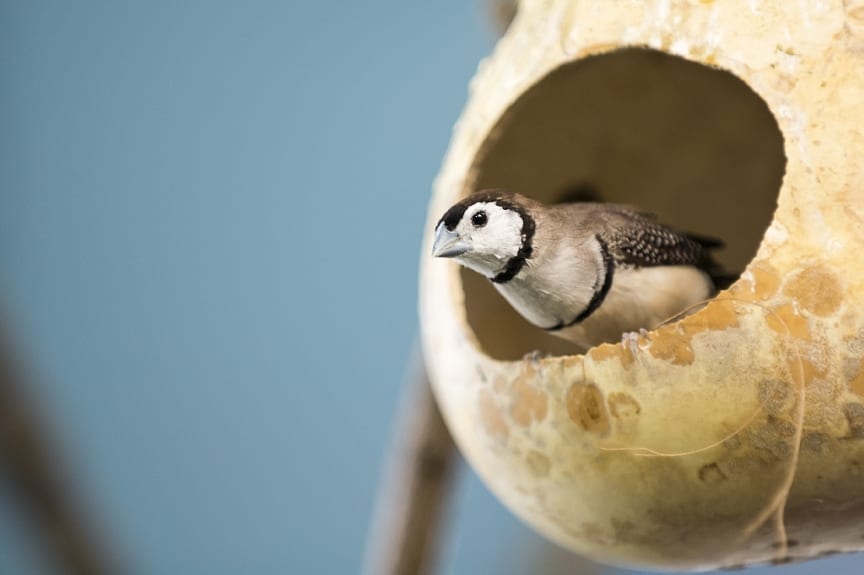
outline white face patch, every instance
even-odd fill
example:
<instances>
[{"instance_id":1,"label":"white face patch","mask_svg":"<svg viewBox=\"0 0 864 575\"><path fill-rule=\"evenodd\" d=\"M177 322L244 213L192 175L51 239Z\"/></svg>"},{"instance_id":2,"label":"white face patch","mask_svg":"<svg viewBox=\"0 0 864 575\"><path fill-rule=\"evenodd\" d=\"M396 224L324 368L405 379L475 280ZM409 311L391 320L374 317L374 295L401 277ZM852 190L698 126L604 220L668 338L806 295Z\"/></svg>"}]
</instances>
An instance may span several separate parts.
<instances>
[{"instance_id":1,"label":"white face patch","mask_svg":"<svg viewBox=\"0 0 864 575\"><path fill-rule=\"evenodd\" d=\"M493 202L478 202L468 207L456 228L459 235L470 243L471 249L457 259L468 267L485 275L494 275L512 258L516 256L522 246L523 219L516 211L505 209Z\"/></svg>"}]
</instances>

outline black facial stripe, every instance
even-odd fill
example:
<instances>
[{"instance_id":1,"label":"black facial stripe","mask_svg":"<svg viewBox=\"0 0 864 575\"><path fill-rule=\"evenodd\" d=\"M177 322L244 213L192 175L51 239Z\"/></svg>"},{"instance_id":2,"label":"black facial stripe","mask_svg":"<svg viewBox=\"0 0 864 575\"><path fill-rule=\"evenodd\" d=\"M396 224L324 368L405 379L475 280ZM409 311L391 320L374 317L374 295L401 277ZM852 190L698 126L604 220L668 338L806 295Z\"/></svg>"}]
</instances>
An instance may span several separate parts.
<instances>
[{"instance_id":1,"label":"black facial stripe","mask_svg":"<svg viewBox=\"0 0 864 575\"><path fill-rule=\"evenodd\" d=\"M463 217L466 210L472 205L483 202L490 203L495 203L503 208L516 211L523 215L523 211L507 199L507 193L502 190L491 189L472 194L452 206L441 218L436 225L444 224L447 230L453 231Z\"/></svg>"},{"instance_id":2,"label":"black facial stripe","mask_svg":"<svg viewBox=\"0 0 864 575\"><path fill-rule=\"evenodd\" d=\"M607 296L612 284L615 263L607 243L597 234L595 237L600 246L605 272L601 285L599 281L595 283L593 296L584 310L577 315L574 319L567 323L562 322L549 328L543 328L547 331L555 331L572 326L585 320L599 308Z\"/></svg>"},{"instance_id":3,"label":"black facial stripe","mask_svg":"<svg viewBox=\"0 0 864 575\"><path fill-rule=\"evenodd\" d=\"M533 250L533 239L535 232L536 226L532 217L522 208L505 200L497 200L496 203L503 208L517 212L522 220L521 241L521 245L517 254L508 261L504 269L491 279L492 282L502 284L510 281L519 273L524 266L527 260L531 257Z\"/></svg>"},{"instance_id":4,"label":"black facial stripe","mask_svg":"<svg viewBox=\"0 0 864 575\"><path fill-rule=\"evenodd\" d=\"M463 202L459 202L451 207L442 217L438 223L439 226L442 222L448 231L453 231L461 220L468 206L469 205Z\"/></svg>"}]
</instances>

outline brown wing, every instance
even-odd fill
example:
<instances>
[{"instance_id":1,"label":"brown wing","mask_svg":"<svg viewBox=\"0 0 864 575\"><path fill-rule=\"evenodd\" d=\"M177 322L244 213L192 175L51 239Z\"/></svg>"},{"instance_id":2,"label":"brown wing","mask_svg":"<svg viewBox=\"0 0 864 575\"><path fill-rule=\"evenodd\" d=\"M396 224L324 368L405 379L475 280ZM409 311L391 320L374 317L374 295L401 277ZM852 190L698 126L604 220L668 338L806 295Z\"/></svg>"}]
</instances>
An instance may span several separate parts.
<instances>
[{"instance_id":1,"label":"brown wing","mask_svg":"<svg viewBox=\"0 0 864 575\"><path fill-rule=\"evenodd\" d=\"M609 248L618 263L642 267L670 265L685 265L700 266L708 252L701 244L684 234L679 233L654 222L639 218L633 225L616 229L608 239Z\"/></svg>"},{"instance_id":2,"label":"brown wing","mask_svg":"<svg viewBox=\"0 0 864 575\"><path fill-rule=\"evenodd\" d=\"M721 240L678 231L659 223L653 214L640 212L625 206L617 206L610 211L610 218L606 225L607 242L611 253L619 265L643 267L674 265L688 265L700 268L717 280L725 276L721 267L712 256L711 250L725 246Z\"/></svg>"}]
</instances>

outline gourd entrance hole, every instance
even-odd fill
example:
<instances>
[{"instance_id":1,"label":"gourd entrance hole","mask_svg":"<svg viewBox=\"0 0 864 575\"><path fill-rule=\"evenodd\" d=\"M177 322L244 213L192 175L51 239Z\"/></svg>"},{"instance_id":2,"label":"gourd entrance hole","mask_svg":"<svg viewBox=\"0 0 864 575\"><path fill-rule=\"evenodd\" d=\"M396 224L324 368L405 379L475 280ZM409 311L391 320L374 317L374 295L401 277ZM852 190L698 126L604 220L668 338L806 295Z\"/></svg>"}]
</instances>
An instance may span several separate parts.
<instances>
[{"instance_id":1,"label":"gourd entrance hole","mask_svg":"<svg viewBox=\"0 0 864 575\"><path fill-rule=\"evenodd\" d=\"M777 123L765 102L739 78L730 73L650 49L626 49L565 64L551 72L523 94L500 120L482 146L469 174L466 193L488 188L506 188L550 204L564 199L575 190L590 190L599 200L633 205L658 214L662 222L682 230L723 239L727 247L715 255L730 273L740 273L753 257L772 218L785 169L784 141ZM578 353L574 345L535 328L519 316L484 278L463 268L461 274L468 322L484 352L497 359L514 360L534 351L559 355Z\"/></svg>"}]
</instances>

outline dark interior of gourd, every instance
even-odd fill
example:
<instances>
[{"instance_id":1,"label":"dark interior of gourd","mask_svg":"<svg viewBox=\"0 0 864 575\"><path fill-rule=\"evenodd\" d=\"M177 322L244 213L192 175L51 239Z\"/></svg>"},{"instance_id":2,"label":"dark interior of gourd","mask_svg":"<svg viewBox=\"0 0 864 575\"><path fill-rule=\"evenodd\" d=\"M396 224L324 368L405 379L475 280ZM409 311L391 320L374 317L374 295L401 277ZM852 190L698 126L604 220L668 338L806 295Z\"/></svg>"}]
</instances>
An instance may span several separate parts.
<instances>
[{"instance_id":1,"label":"dark interior of gourd","mask_svg":"<svg viewBox=\"0 0 864 575\"><path fill-rule=\"evenodd\" d=\"M785 167L782 133L765 102L739 78L730 73L649 49L628 49L572 62L556 69L525 92L502 117L475 159L465 194L487 188L506 188L548 203L590 191L604 201L634 205L657 214L662 222L681 230L722 238L727 247L716 255L729 272L740 273L754 255L773 214ZM468 321L485 353L497 359L518 359L534 351L549 354L574 354L581 350L528 324L504 301L487 280L464 268L461 272Z\"/></svg>"}]
</instances>

